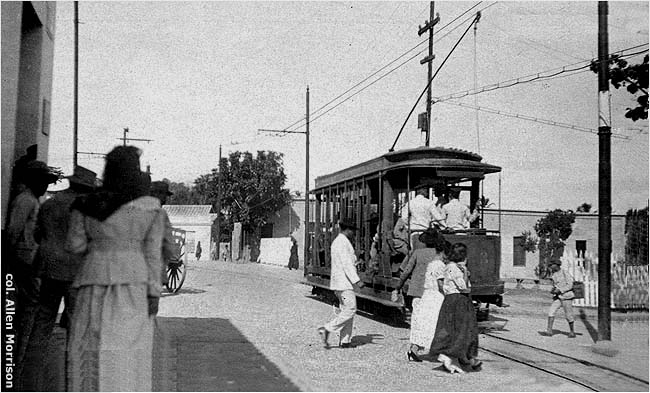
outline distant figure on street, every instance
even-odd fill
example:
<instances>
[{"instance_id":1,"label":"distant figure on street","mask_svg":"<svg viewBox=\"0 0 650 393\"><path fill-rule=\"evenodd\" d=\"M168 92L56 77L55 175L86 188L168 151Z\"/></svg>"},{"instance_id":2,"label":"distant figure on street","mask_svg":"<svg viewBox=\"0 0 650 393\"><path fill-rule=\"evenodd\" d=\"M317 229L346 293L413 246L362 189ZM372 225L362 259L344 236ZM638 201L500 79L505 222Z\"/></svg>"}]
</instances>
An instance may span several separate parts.
<instances>
[{"instance_id":1,"label":"distant figure on street","mask_svg":"<svg viewBox=\"0 0 650 393\"><path fill-rule=\"evenodd\" d=\"M40 280L37 276L33 263L38 247L35 237L38 213L40 208L39 198L44 195L49 184L54 183L58 180L58 176L44 162L33 160L26 164L22 170L24 189L15 197L10 206L6 229L10 260L8 265L15 278L16 294L16 321L17 329L16 376L20 382L24 356L36 313L38 308Z\"/></svg>"},{"instance_id":2,"label":"distant figure on street","mask_svg":"<svg viewBox=\"0 0 650 393\"><path fill-rule=\"evenodd\" d=\"M561 267L561 260L554 260L549 267L552 273L551 279L553 284L551 291L553 297L553 301L548 312L548 319L546 335L553 336L553 326L555 314L560 307L564 308L565 317L569 325L570 331L568 337L572 339L576 337L574 330L574 315L572 305L573 299L575 296L573 290L573 277Z\"/></svg>"},{"instance_id":3,"label":"distant figure on street","mask_svg":"<svg viewBox=\"0 0 650 393\"><path fill-rule=\"evenodd\" d=\"M152 391L152 358L154 321L161 292L160 276L165 220L159 200L149 196L150 176L140 171L139 150L133 146L117 146L107 155L102 188L75 201L72 206L71 218L66 245L69 251L83 256L82 265L72 285L77 291L68 344L68 391Z\"/></svg>"},{"instance_id":4,"label":"distant figure on street","mask_svg":"<svg viewBox=\"0 0 650 393\"><path fill-rule=\"evenodd\" d=\"M177 257L176 253L177 253L172 234L172 225L166 212L163 208L162 212L164 216L165 224L165 235L163 240L162 259L161 284L165 285L168 284L167 267L168 261ZM169 189L168 183L161 181L155 181L151 183L150 195L158 199L161 207L166 204L167 198L173 194Z\"/></svg>"},{"instance_id":5,"label":"distant figure on street","mask_svg":"<svg viewBox=\"0 0 650 393\"><path fill-rule=\"evenodd\" d=\"M477 206L472 214L468 206L462 204L459 200L460 194L460 189L454 188L449 191L450 200L449 203L445 204L442 208L445 218L446 228L454 230L461 230L470 228L470 224L476 220L479 216L479 211L478 207L480 202L477 200Z\"/></svg>"},{"instance_id":6,"label":"distant figure on street","mask_svg":"<svg viewBox=\"0 0 650 393\"><path fill-rule=\"evenodd\" d=\"M465 373L457 363L468 364L473 370L478 370L482 363L477 359L478 351L478 328L475 309L470 296L470 289L469 272L463 263L467 260L467 247L461 243L455 243L451 248L444 274L443 289L445 296L440 311L434 336L430 350L432 356L438 355L438 359L450 373Z\"/></svg>"},{"instance_id":7,"label":"distant figure on street","mask_svg":"<svg viewBox=\"0 0 650 393\"><path fill-rule=\"evenodd\" d=\"M201 259L200 258L202 254L202 250L200 241L198 241L196 247L195 252L195 256L197 261Z\"/></svg>"},{"instance_id":8,"label":"distant figure on street","mask_svg":"<svg viewBox=\"0 0 650 393\"><path fill-rule=\"evenodd\" d=\"M417 239L419 233L431 227L441 228L445 228L445 218L442 212L433 201L427 198L429 190L426 186L421 186L416 189L416 197L408 202L408 203L402 210L401 219L408 224L411 232L411 248L414 249L423 246Z\"/></svg>"},{"instance_id":9,"label":"distant figure on street","mask_svg":"<svg viewBox=\"0 0 650 393\"><path fill-rule=\"evenodd\" d=\"M407 356L410 361L420 362L420 351L428 351L434 336L440 310L444 297L442 290L442 282L444 275L445 265L442 260L445 255L445 238L436 230L431 228L420 234L419 240L426 246L413 251L394 291L391 300L398 301L398 293L404 285L407 279L411 278L407 295L412 297L412 308L410 336L410 346Z\"/></svg>"},{"instance_id":10,"label":"distant figure on street","mask_svg":"<svg viewBox=\"0 0 650 393\"><path fill-rule=\"evenodd\" d=\"M317 329L325 348L329 348L328 338L330 333L340 331L339 344L340 348L350 348L353 325L353 319L356 312L356 296L352 288L359 290L364 286L357 273L355 264L357 259L351 241L357 228L352 221L340 220L339 225L340 232L331 245L331 267L330 288L338 298L340 311L332 321Z\"/></svg>"},{"instance_id":11,"label":"distant figure on street","mask_svg":"<svg viewBox=\"0 0 650 393\"><path fill-rule=\"evenodd\" d=\"M74 300L74 292L71 287L73 281L80 267L82 257L69 253L64 249L70 220L70 206L78 196L91 192L95 188L96 173L81 166L76 166L72 175L67 177L69 184L69 188L59 192L43 203L39 211L35 235L36 241L40 244L35 261L41 281L39 304L25 357L25 367L23 371L23 391L41 391L45 389L41 382L45 367L45 359L43 351L47 346L53 331L61 300L63 300L65 306L61 319L61 325L67 329L69 317L73 314Z\"/></svg>"},{"instance_id":12,"label":"distant figure on street","mask_svg":"<svg viewBox=\"0 0 650 393\"><path fill-rule=\"evenodd\" d=\"M294 269L298 270L299 266L298 249L297 240L292 236L291 235L291 239L292 245L290 251L290 256L288 266L289 270Z\"/></svg>"}]
</instances>

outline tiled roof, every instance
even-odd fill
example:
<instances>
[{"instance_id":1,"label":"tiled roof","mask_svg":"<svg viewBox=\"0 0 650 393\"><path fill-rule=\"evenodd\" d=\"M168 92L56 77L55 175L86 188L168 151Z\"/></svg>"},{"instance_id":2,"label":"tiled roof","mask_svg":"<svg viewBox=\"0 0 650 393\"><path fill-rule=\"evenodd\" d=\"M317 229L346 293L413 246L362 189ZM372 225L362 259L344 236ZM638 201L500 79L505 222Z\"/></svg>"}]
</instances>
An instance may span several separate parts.
<instances>
[{"instance_id":1,"label":"tiled roof","mask_svg":"<svg viewBox=\"0 0 650 393\"><path fill-rule=\"evenodd\" d=\"M188 217L201 217L210 216L210 214L212 207L211 205L164 205L163 207L169 216Z\"/></svg>"}]
</instances>

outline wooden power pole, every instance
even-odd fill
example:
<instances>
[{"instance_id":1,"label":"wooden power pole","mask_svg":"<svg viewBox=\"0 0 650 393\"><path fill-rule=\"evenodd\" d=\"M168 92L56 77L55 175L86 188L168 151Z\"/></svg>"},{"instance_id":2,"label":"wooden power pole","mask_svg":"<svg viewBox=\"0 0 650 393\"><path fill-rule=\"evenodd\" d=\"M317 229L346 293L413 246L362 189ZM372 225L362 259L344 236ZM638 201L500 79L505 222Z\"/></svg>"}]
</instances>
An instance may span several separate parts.
<instances>
[{"instance_id":1,"label":"wooden power pole","mask_svg":"<svg viewBox=\"0 0 650 393\"><path fill-rule=\"evenodd\" d=\"M220 258L220 226L221 222L220 217L222 196L221 183L222 172L220 164L222 155L222 146L220 143L219 148L219 157L217 169L218 169L217 186L217 214L216 221L217 233L216 250L217 260L221 259Z\"/></svg>"},{"instance_id":2,"label":"wooden power pole","mask_svg":"<svg viewBox=\"0 0 650 393\"><path fill-rule=\"evenodd\" d=\"M601 0L598 4L598 57L599 61L598 76L599 91L598 95L599 117L599 199L598 274L598 340L611 340L611 221L611 110L609 88L608 18L608 3Z\"/></svg>"},{"instance_id":3,"label":"wooden power pole","mask_svg":"<svg viewBox=\"0 0 650 393\"><path fill-rule=\"evenodd\" d=\"M78 33L78 27L79 23L78 16L78 1L74 1L74 84L73 99L74 105L73 112L73 169L77 167L78 163L78 40L79 42Z\"/></svg>"},{"instance_id":4,"label":"wooden power pole","mask_svg":"<svg viewBox=\"0 0 650 393\"><path fill-rule=\"evenodd\" d=\"M420 36L426 32L429 31L428 55L420 61L420 64L428 63L428 80L429 82L427 91L426 112L426 119L423 130L425 133L425 146L430 147L431 115L432 93L432 63L435 57L433 53L433 28L439 21L439 16L434 17L434 1L430 1L430 17L429 21L426 21L424 26L419 26L418 35Z\"/></svg>"}]
</instances>

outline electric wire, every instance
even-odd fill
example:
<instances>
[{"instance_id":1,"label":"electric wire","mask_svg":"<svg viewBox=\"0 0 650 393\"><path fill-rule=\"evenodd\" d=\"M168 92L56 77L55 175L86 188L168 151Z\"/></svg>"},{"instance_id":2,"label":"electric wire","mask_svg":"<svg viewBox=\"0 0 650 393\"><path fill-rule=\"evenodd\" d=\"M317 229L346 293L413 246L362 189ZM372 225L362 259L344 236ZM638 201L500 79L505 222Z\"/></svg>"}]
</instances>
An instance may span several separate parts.
<instances>
[{"instance_id":1,"label":"electric wire","mask_svg":"<svg viewBox=\"0 0 650 393\"><path fill-rule=\"evenodd\" d=\"M388 151L394 151L395 146L398 142L399 138L411 115L417 106L422 97L429 87L430 85L451 55L462 41L465 36L480 17L480 13L477 13L472 22L467 28L442 62L438 68L433 76L429 79L427 84L422 92L416 101L413 107L407 116L392 146Z\"/></svg>"},{"instance_id":2,"label":"electric wire","mask_svg":"<svg viewBox=\"0 0 650 393\"><path fill-rule=\"evenodd\" d=\"M428 38L423 40L396 58L380 68L365 78L334 98L329 101L325 104L311 112L313 116L343 96L373 77L413 51L428 41ZM438 31L434 33L434 36L452 24L482 3L482 1L480 1L459 15L451 21L443 26ZM400 64L398 67L394 68L386 74L379 78L380 79L402 66L424 52L424 49L411 57L406 61ZM301 118L283 129L285 131L306 120L306 116ZM444 38L456 29L461 26L463 22L442 36L438 41ZM482 9L484 10L497 3L497 1ZM304 126L304 124L300 124L297 128ZM312 121L321 116L319 116L310 120ZM370 84L369 86L377 82L375 81ZM359 91L359 92L364 90L365 88Z\"/></svg>"},{"instance_id":3,"label":"electric wire","mask_svg":"<svg viewBox=\"0 0 650 393\"><path fill-rule=\"evenodd\" d=\"M466 90L432 98L435 103L460 98L467 96L509 87L521 84L529 83L534 81L551 79L562 74L586 70L587 72L591 64L595 59L590 60L585 60L567 65L562 67L544 71L491 84L475 89ZM619 57L625 58L648 52L648 49L628 54L623 54ZM624 52L647 44L621 50L610 54L615 54ZM568 69L566 68L572 66L582 64L584 65ZM549 72L552 73L548 75L542 75Z\"/></svg>"},{"instance_id":4,"label":"electric wire","mask_svg":"<svg viewBox=\"0 0 650 393\"><path fill-rule=\"evenodd\" d=\"M566 123L519 114L511 113L486 107L471 105L453 101L445 101L444 104L460 106L465 108L478 110L480 111L498 115L525 120L569 129L576 131L594 134L598 134L598 130L591 128L573 125ZM623 134L616 133L612 133L612 138L627 139L631 139Z\"/></svg>"}]
</instances>

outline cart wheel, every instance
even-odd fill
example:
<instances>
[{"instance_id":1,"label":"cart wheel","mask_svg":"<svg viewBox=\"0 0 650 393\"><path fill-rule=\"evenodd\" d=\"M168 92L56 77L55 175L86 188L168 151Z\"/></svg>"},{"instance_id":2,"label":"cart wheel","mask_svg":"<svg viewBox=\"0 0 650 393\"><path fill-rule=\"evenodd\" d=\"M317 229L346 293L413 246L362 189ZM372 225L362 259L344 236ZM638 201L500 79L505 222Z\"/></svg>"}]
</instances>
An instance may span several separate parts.
<instances>
[{"instance_id":1,"label":"cart wheel","mask_svg":"<svg viewBox=\"0 0 650 393\"><path fill-rule=\"evenodd\" d=\"M179 291L182 286L186 276L186 267L185 263L181 260L169 263L167 267L167 272L168 282L166 285L167 290L171 293L175 293Z\"/></svg>"}]
</instances>

